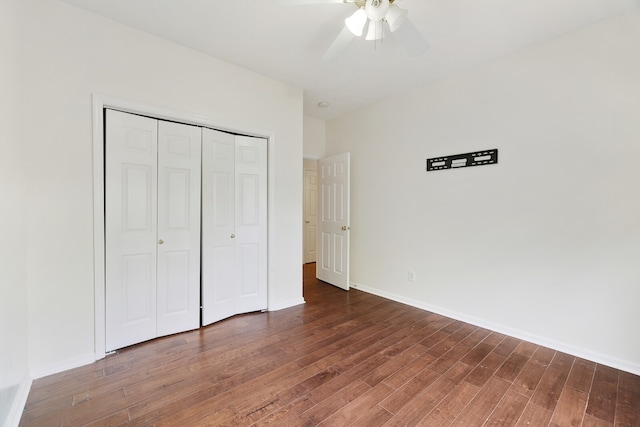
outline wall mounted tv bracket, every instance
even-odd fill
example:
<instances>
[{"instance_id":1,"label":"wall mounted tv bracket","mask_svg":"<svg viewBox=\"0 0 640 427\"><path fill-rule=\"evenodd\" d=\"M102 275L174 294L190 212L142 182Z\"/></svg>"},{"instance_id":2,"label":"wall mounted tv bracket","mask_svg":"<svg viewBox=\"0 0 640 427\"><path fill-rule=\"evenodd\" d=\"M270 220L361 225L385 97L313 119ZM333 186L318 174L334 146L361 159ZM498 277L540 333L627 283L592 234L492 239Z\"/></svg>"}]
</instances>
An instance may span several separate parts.
<instances>
[{"instance_id":1,"label":"wall mounted tv bracket","mask_svg":"<svg viewBox=\"0 0 640 427\"><path fill-rule=\"evenodd\" d=\"M427 159L426 171L432 171L477 166L496 164L498 163L498 149L491 149L468 153L431 158Z\"/></svg>"}]
</instances>

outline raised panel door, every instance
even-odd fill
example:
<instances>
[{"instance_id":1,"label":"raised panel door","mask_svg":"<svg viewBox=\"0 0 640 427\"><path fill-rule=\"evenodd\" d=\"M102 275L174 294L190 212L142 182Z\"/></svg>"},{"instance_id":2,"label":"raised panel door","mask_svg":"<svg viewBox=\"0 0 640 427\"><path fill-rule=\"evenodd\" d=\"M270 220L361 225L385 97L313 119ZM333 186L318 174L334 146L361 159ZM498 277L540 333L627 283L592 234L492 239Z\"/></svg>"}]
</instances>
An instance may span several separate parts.
<instances>
[{"instance_id":1,"label":"raised panel door","mask_svg":"<svg viewBox=\"0 0 640 427\"><path fill-rule=\"evenodd\" d=\"M317 202L318 198L317 183L318 174L315 165L307 167L307 164L311 162L315 163L317 161L305 160L304 177L304 245L303 254L305 263L316 262L317 258L316 252L317 238Z\"/></svg>"},{"instance_id":2,"label":"raised panel door","mask_svg":"<svg viewBox=\"0 0 640 427\"><path fill-rule=\"evenodd\" d=\"M158 121L158 226L157 239L158 243L157 308L157 335L161 336L198 328L200 323L200 228L201 162L201 128L172 122Z\"/></svg>"},{"instance_id":3,"label":"raised panel door","mask_svg":"<svg viewBox=\"0 0 640 427\"><path fill-rule=\"evenodd\" d=\"M319 160L319 185L320 189L319 200L320 217L318 223L319 247L319 257L316 269L317 278L346 290L349 290L349 248L350 226L350 181L349 177L350 161L350 153L338 155Z\"/></svg>"},{"instance_id":4,"label":"raised panel door","mask_svg":"<svg viewBox=\"0 0 640 427\"><path fill-rule=\"evenodd\" d=\"M110 351L156 337L156 238L157 220L156 213L157 191L157 124L156 120L115 111L107 110L105 159L106 163L105 174L105 231L106 239L105 256L106 350Z\"/></svg>"},{"instance_id":5,"label":"raised panel door","mask_svg":"<svg viewBox=\"0 0 640 427\"><path fill-rule=\"evenodd\" d=\"M233 135L204 128L203 133L202 162L202 324L207 325L236 314L235 295L236 291L235 262L235 139Z\"/></svg>"},{"instance_id":6,"label":"raised panel door","mask_svg":"<svg viewBox=\"0 0 640 427\"><path fill-rule=\"evenodd\" d=\"M236 312L242 313L266 309L267 305L267 144L266 139L241 136L236 136L235 189L235 223L236 245L235 256L237 285L236 290Z\"/></svg>"}]
</instances>

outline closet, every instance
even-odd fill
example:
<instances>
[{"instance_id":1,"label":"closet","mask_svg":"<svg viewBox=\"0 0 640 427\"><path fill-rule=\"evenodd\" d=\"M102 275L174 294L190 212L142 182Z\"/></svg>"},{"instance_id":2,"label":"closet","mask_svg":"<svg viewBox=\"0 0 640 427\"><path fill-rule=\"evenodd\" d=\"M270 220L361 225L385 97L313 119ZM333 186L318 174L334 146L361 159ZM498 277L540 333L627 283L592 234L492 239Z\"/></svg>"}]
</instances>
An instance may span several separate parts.
<instances>
[{"instance_id":1,"label":"closet","mask_svg":"<svg viewBox=\"0 0 640 427\"><path fill-rule=\"evenodd\" d=\"M202 211L203 215L202 278L203 326L236 314L267 309L267 182L266 178L267 164L267 145L264 139L229 134L209 129L203 129Z\"/></svg>"},{"instance_id":2,"label":"closet","mask_svg":"<svg viewBox=\"0 0 640 427\"><path fill-rule=\"evenodd\" d=\"M266 139L233 135L201 127L162 120L106 109L105 114L105 299L106 352L154 338L193 329L233 315L267 308Z\"/></svg>"}]
</instances>

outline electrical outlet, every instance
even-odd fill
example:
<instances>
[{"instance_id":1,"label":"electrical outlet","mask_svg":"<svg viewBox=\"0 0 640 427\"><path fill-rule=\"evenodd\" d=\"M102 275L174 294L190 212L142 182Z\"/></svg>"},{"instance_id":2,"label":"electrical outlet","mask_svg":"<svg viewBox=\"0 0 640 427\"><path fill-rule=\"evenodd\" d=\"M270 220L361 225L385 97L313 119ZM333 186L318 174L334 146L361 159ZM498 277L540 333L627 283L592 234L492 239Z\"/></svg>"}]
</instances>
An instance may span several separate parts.
<instances>
[{"instance_id":1,"label":"electrical outlet","mask_svg":"<svg viewBox=\"0 0 640 427\"><path fill-rule=\"evenodd\" d=\"M416 280L416 276L415 271L410 270L408 273L408 281L415 282Z\"/></svg>"}]
</instances>

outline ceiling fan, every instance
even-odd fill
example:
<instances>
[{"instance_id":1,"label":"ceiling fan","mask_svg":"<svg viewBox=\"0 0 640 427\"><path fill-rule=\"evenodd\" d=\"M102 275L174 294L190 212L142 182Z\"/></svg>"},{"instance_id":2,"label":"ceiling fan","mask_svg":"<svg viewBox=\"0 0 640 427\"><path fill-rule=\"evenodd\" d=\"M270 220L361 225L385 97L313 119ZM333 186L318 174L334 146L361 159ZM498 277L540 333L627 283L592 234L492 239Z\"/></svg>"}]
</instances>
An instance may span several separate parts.
<instances>
[{"instance_id":1,"label":"ceiling fan","mask_svg":"<svg viewBox=\"0 0 640 427\"><path fill-rule=\"evenodd\" d=\"M318 4L341 3L351 3L358 7L356 11L345 20L345 26L325 53L323 59L332 60L338 57L356 37L364 36L366 40L373 41L382 40L386 32L390 31L411 56L417 56L425 52L428 48L428 44L415 26L408 18L406 9L402 9L395 4L397 0L277 0L282 4ZM368 27L365 35L364 28Z\"/></svg>"}]
</instances>

